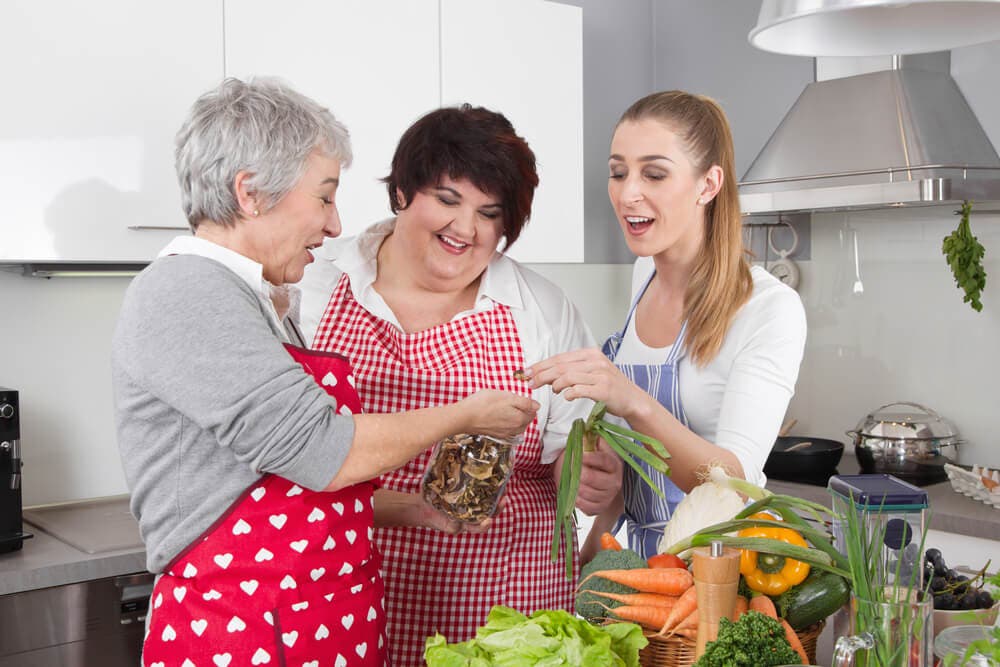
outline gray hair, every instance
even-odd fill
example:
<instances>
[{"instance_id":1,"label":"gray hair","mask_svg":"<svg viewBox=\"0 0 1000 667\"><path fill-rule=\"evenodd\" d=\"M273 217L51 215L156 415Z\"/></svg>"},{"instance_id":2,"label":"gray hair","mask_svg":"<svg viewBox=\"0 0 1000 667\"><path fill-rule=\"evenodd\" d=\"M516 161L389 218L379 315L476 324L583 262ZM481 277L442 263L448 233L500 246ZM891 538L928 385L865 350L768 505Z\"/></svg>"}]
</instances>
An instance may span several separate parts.
<instances>
[{"instance_id":1,"label":"gray hair","mask_svg":"<svg viewBox=\"0 0 1000 667\"><path fill-rule=\"evenodd\" d=\"M239 217L239 206L234 187L235 176L242 170L253 174L246 182L250 189L262 197L265 210L274 206L296 185L304 171L307 157L316 150L348 167L352 156L348 131L326 108L275 79L259 78L245 82L235 78L226 78L218 87L198 97L175 139L175 166L181 192L182 208L193 231L203 219L226 226L235 225Z\"/></svg>"}]
</instances>

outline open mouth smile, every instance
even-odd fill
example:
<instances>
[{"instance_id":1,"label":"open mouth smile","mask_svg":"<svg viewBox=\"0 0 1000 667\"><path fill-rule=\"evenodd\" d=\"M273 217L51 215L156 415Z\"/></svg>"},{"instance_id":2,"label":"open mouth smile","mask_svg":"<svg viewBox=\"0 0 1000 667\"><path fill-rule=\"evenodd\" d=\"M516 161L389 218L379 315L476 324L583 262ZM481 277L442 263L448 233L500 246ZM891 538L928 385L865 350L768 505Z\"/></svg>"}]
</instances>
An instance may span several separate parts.
<instances>
[{"instance_id":1,"label":"open mouth smile","mask_svg":"<svg viewBox=\"0 0 1000 667\"><path fill-rule=\"evenodd\" d=\"M630 229L635 232L639 232L644 230L651 226L655 219L656 218L641 216L630 216L623 216L625 221L627 222Z\"/></svg>"},{"instance_id":2,"label":"open mouth smile","mask_svg":"<svg viewBox=\"0 0 1000 667\"><path fill-rule=\"evenodd\" d=\"M454 252L461 252L468 248L471 244L461 242L451 237L439 234L437 237L446 248Z\"/></svg>"}]
</instances>

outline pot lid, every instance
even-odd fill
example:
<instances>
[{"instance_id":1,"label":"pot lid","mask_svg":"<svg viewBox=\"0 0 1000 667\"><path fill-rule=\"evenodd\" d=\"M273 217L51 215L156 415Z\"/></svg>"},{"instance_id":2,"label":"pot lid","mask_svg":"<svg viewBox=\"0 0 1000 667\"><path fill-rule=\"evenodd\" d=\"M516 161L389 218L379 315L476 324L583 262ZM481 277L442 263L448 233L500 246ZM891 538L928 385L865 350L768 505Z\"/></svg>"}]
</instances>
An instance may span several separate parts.
<instances>
[{"instance_id":1,"label":"pot lid","mask_svg":"<svg viewBox=\"0 0 1000 667\"><path fill-rule=\"evenodd\" d=\"M885 438L909 440L929 440L956 439L960 437L958 430L950 421L942 417L933 410L913 402L897 402L881 406L869 414L859 422L852 434L876 438Z\"/></svg>"}]
</instances>

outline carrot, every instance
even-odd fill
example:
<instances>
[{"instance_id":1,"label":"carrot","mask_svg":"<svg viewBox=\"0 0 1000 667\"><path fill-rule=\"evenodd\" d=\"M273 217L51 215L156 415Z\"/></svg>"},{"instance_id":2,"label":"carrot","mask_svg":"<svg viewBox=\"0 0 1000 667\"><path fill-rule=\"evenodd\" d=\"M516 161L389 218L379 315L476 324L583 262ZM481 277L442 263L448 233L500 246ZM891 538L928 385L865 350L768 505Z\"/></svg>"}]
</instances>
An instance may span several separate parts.
<instances>
[{"instance_id":1,"label":"carrot","mask_svg":"<svg viewBox=\"0 0 1000 667\"><path fill-rule=\"evenodd\" d=\"M638 568L627 570L602 570L594 572L580 582L580 587L592 577L597 576L632 588L641 592L658 593L677 596L693 587L693 578L690 572L681 568Z\"/></svg>"},{"instance_id":2,"label":"carrot","mask_svg":"<svg viewBox=\"0 0 1000 667\"><path fill-rule=\"evenodd\" d=\"M672 608L678 599L677 597L654 593L619 594L603 592L595 590L586 589L580 592L586 592L591 594L608 598L626 605L649 606L654 606L666 608Z\"/></svg>"},{"instance_id":3,"label":"carrot","mask_svg":"<svg viewBox=\"0 0 1000 667\"><path fill-rule=\"evenodd\" d=\"M777 620L778 615L774 604L770 597L763 594L759 594L750 599L748 606L749 610L757 611L766 615Z\"/></svg>"},{"instance_id":4,"label":"carrot","mask_svg":"<svg viewBox=\"0 0 1000 667\"><path fill-rule=\"evenodd\" d=\"M637 623L643 627L652 630L656 630L662 626L671 610L662 607L654 606L645 606L625 605L614 608L598 603L617 619Z\"/></svg>"},{"instance_id":5,"label":"carrot","mask_svg":"<svg viewBox=\"0 0 1000 667\"><path fill-rule=\"evenodd\" d=\"M697 598L696 589L692 584L680 597L671 610L670 615L658 632L659 636L665 634L679 624L691 614L697 612Z\"/></svg>"},{"instance_id":6,"label":"carrot","mask_svg":"<svg viewBox=\"0 0 1000 667\"><path fill-rule=\"evenodd\" d=\"M683 619L673 628L667 634L677 634L679 630L690 629L697 629L700 615L699 611L696 607L690 614Z\"/></svg>"},{"instance_id":7,"label":"carrot","mask_svg":"<svg viewBox=\"0 0 1000 667\"><path fill-rule=\"evenodd\" d=\"M745 596L739 595L737 597L733 620L738 620L740 616L747 611L749 602Z\"/></svg>"},{"instance_id":8,"label":"carrot","mask_svg":"<svg viewBox=\"0 0 1000 667\"><path fill-rule=\"evenodd\" d=\"M786 639L787 639L793 650L797 652L804 665L810 664L810 660L806 654L804 647L796 633L785 619L779 618L780 623L784 629Z\"/></svg>"},{"instance_id":9,"label":"carrot","mask_svg":"<svg viewBox=\"0 0 1000 667\"><path fill-rule=\"evenodd\" d=\"M622 551L622 547L614 536L608 532L603 532L600 537L600 546L602 550Z\"/></svg>"},{"instance_id":10,"label":"carrot","mask_svg":"<svg viewBox=\"0 0 1000 667\"><path fill-rule=\"evenodd\" d=\"M696 628L682 628L675 631L674 634L678 636L684 637L691 640L697 640L698 629Z\"/></svg>"}]
</instances>

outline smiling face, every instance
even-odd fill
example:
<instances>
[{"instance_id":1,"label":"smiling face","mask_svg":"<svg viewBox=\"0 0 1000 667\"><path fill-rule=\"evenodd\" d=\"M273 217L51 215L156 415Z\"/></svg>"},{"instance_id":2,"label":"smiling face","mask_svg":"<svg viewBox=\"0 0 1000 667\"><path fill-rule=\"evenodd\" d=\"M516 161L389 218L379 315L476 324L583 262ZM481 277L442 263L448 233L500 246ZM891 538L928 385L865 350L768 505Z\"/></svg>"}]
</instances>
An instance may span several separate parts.
<instances>
[{"instance_id":1,"label":"smiling face","mask_svg":"<svg viewBox=\"0 0 1000 667\"><path fill-rule=\"evenodd\" d=\"M322 245L325 238L338 236L342 230L335 200L341 169L339 160L314 152L307 159L305 171L294 188L269 210L245 221L254 228L249 256L263 265L264 278L273 284L297 283L302 278L305 266L313 261L312 250Z\"/></svg>"},{"instance_id":2,"label":"smiling face","mask_svg":"<svg viewBox=\"0 0 1000 667\"><path fill-rule=\"evenodd\" d=\"M691 161L679 136L664 123L650 119L622 122L614 133L609 161L609 197L630 250L638 256L663 255L686 262L696 256L703 242L705 227L705 206L717 192L721 179L721 170L714 167L703 173Z\"/></svg>"},{"instance_id":3,"label":"smiling face","mask_svg":"<svg viewBox=\"0 0 1000 667\"><path fill-rule=\"evenodd\" d=\"M503 212L499 198L481 191L469 181L464 179L455 180L443 175L437 184L419 190L403 209L398 212L395 229L390 239L396 251L404 255L415 272L414 278L421 286L436 291L463 289L477 281L493 256L503 232Z\"/></svg>"}]
</instances>

